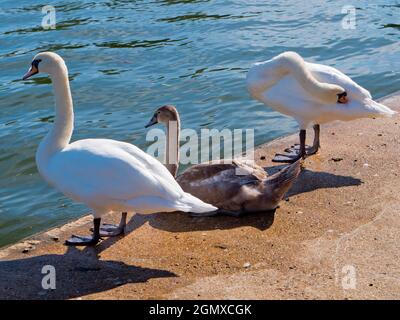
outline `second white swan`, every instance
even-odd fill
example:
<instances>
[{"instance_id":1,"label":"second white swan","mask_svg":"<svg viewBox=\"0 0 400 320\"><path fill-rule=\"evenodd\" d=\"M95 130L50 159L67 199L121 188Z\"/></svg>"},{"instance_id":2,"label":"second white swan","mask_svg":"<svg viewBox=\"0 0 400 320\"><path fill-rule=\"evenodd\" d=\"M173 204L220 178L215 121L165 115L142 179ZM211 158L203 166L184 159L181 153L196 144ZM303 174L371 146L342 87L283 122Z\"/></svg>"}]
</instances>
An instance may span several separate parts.
<instances>
[{"instance_id":1,"label":"second white swan","mask_svg":"<svg viewBox=\"0 0 400 320\"><path fill-rule=\"evenodd\" d=\"M397 113L388 107L373 100L370 93L347 76L335 68L324 65L305 62L301 56L294 52L285 52L267 61L256 63L249 70L247 76L247 87L252 97L286 115L291 116L298 122L300 129L300 145L286 149L286 153L275 155L274 162L293 162L300 158L317 152L320 146L319 138L320 124L336 120L353 120L359 118L389 117ZM314 124L314 142L312 147L306 147L305 143L306 137L306 129L310 124Z\"/></svg>"}]
</instances>

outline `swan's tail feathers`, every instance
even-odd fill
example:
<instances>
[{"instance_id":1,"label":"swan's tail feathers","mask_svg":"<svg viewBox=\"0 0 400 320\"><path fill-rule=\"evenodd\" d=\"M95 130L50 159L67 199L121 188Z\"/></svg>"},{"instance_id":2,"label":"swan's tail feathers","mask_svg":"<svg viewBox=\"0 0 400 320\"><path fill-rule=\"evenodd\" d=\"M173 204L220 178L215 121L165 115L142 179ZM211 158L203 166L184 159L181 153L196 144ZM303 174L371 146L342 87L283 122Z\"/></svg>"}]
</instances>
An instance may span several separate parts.
<instances>
[{"instance_id":1,"label":"swan's tail feathers","mask_svg":"<svg viewBox=\"0 0 400 320\"><path fill-rule=\"evenodd\" d=\"M306 91L316 98L320 100L324 103L337 103L337 95L346 92L344 88L338 85L334 84L319 82L308 69L306 64L304 60L300 55L295 52L287 51L289 52L284 52L274 58L279 64L280 68L283 68L287 73L291 73L293 76Z\"/></svg>"},{"instance_id":2,"label":"swan's tail feathers","mask_svg":"<svg viewBox=\"0 0 400 320\"><path fill-rule=\"evenodd\" d=\"M398 112L391 109L390 108L371 99L367 99L367 103L368 109L372 111L372 116L385 117L391 117L398 113Z\"/></svg>"},{"instance_id":3,"label":"swan's tail feathers","mask_svg":"<svg viewBox=\"0 0 400 320\"><path fill-rule=\"evenodd\" d=\"M177 201L176 204L179 208L180 211L196 213L200 213L211 212L218 210L218 208L201 200L198 198L188 193L185 193L184 196Z\"/></svg>"},{"instance_id":4,"label":"swan's tail feathers","mask_svg":"<svg viewBox=\"0 0 400 320\"><path fill-rule=\"evenodd\" d=\"M184 193L179 199L166 199L161 197L153 196L144 196L129 200L124 202L124 206L135 212L138 212L142 214L147 214L159 212L170 212L174 211L193 212L198 213L209 212L217 210L218 208L204 202L188 193Z\"/></svg>"},{"instance_id":5,"label":"swan's tail feathers","mask_svg":"<svg viewBox=\"0 0 400 320\"><path fill-rule=\"evenodd\" d=\"M265 183L266 184L266 188L269 193L274 200L278 203L283 197L293 184L295 180L296 180L302 169L304 159L300 159L295 162L287 166L267 179Z\"/></svg>"}]
</instances>

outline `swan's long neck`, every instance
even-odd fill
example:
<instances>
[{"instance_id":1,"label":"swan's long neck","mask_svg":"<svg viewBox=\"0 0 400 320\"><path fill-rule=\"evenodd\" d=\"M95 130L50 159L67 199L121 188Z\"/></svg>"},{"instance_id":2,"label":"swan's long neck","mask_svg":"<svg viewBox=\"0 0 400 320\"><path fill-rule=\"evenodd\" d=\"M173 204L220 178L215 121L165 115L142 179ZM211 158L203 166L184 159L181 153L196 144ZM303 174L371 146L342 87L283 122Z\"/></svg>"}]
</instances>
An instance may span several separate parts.
<instances>
[{"instance_id":1,"label":"swan's long neck","mask_svg":"<svg viewBox=\"0 0 400 320\"><path fill-rule=\"evenodd\" d=\"M255 96L266 91L283 77L290 73L296 80L310 95L324 103L336 103L337 99L336 94L344 91L344 89L338 85L320 82L315 78L307 67L305 62L301 56L293 52L285 52L264 63L257 64L254 70L257 70L258 74L263 81L258 84L257 88L253 88L253 95Z\"/></svg>"},{"instance_id":2,"label":"swan's long neck","mask_svg":"<svg viewBox=\"0 0 400 320\"><path fill-rule=\"evenodd\" d=\"M37 156L41 161L45 161L51 157L55 153L65 148L69 143L72 135L74 119L72 98L70 89L67 69L65 65L61 65L54 69L56 69L51 75L53 85L53 89L55 97L55 121L53 126L41 143L37 152Z\"/></svg>"},{"instance_id":3,"label":"swan's long neck","mask_svg":"<svg viewBox=\"0 0 400 320\"><path fill-rule=\"evenodd\" d=\"M175 178L179 168L179 151L180 129L180 118L178 113L174 114L174 119L168 121L167 126L166 154L166 167Z\"/></svg>"}]
</instances>

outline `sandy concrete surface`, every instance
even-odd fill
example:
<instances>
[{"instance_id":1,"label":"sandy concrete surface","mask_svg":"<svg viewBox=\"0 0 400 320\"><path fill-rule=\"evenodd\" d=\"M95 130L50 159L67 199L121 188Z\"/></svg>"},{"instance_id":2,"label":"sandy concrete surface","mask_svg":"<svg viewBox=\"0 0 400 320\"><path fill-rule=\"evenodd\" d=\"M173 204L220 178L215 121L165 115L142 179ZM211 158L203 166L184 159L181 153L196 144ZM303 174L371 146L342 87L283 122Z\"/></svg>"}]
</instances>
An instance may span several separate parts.
<instances>
[{"instance_id":1,"label":"sandy concrete surface","mask_svg":"<svg viewBox=\"0 0 400 320\"><path fill-rule=\"evenodd\" d=\"M399 181L400 155L400 116L389 119L368 119L322 126L322 149L319 154L305 161L305 169L276 212L254 214L243 217L192 218L182 213L164 213L132 216L126 236L106 239L95 248L76 249L64 246L63 242L71 233L88 234L91 223L90 216L30 238L0 251L0 298L5 299L251 299L369 299L400 298L400 185ZM281 166L269 162L275 152L297 141L297 134L261 146L256 152L257 162L273 172ZM56 269L56 290L42 290L42 267L50 264ZM384 99L384 103L400 111L400 92ZM119 215L105 217L107 221L118 221Z\"/></svg>"}]
</instances>

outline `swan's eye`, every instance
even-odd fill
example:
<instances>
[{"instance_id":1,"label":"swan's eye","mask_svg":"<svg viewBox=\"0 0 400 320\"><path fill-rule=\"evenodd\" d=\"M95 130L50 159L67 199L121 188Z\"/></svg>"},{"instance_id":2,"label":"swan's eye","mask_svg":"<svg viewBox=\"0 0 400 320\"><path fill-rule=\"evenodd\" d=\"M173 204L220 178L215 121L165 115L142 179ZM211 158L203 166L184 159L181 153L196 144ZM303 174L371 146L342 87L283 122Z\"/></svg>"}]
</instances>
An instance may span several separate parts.
<instances>
[{"instance_id":1,"label":"swan's eye","mask_svg":"<svg viewBox=\"0 0 400 320\"><path fill-rule=\"evenodd\" d=\"M348 102L347 96L347 92L344 92L336 95L338 96L337 103L341 103L343 104Z\"/></svg>"}]
</instances>

